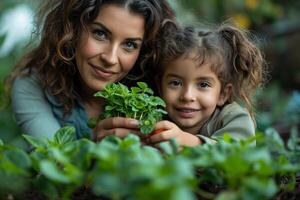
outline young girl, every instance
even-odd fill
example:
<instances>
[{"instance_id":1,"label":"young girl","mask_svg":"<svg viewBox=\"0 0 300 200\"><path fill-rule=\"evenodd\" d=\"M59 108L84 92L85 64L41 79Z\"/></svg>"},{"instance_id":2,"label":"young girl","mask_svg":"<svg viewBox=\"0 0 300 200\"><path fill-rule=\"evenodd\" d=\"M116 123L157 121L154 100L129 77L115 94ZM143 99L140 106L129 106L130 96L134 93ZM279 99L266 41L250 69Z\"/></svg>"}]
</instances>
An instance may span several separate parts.
<instances>
[{"instance_id":1,"label":"young girl","mask_svg":"<svg viewBox=\"0 0 300 200\"><path fill-rule=\"evenodd\" d=\"M162 121L156 124L155 130L163 130L158 134L154 134L150 137L150 141L155 144L173 138L182 146L195 146L204 143L212 143L217 142L213 139L226 133L237 139L244 139L255 135L255 121L253 117L252 95L261 84L263 79L264 69L264 62L262 54L258 48L252 41L248 33L229 24L224 24L214 29L204 29L186 28L182 30L179 27L167 28L163 38L161 50L161 61L156 71L158 83L158 91L167 104L166 108L171 121Z\"/></svg>"}]
</instances>

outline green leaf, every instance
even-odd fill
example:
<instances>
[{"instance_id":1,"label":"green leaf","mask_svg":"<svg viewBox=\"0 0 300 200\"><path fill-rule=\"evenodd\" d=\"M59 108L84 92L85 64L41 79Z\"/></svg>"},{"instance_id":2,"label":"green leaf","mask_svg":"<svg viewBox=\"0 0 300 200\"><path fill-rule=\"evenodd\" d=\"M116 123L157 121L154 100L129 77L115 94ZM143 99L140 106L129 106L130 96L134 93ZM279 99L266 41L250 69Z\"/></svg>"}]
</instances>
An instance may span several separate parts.
<instances>
[{"instance_id":1,"label":"green leaf","mask_svg":"<svg viewBox=\"0 0 300 200\"><path fill-rule=\"evenodd\" d=\"M89 119L88 122L88 127L92 129L94 129L96 127L98 119L94 117L93 117Z\"/></svg>"},{"instance_id":2,"label":"green leaf","mask_svg":"<svg viewBox=\"0 0 300 200\"><path fill-rule=\"evenodd\" d=\"M138 93L142 91L140 88L136 87L131 87L131 92L134 93Z\"/></svg>"},{"instance_id":3,"label":"green leaf","mask_svg":"<svg viewBox=\"0 0 300 200\"><path fill-rule=\"evenodd\" d=\"M252 177L250 178L244 178L242 184L248 191L248 195L246 196L251 196L255 197L252 199L269 199L274 196L274 195L278 190L276 184L273 179L268 178Z\"/></svg>"},{"instance_id":4,"label":"green leaf","mask_svg":"<svg viewBox=\"0 0 300 200\"><path fill-rule=\"evenodd\" d=\"M264 137L265 135L264 140L265 144L263 144L269 147L270 151L273 151L278 152L283 151L285 150L285 146L283 141L279 134L278 133L274 128L268 128L265 132Z\"/></svg>"},{"instance_id":5,"label":"green leaf","mask_svg":"<svg viewBox=\"0 0 300 200\"><path fill-rule=\"evenodd\" d=\"M54 147L53 146L50 150L49 148L49 153L51 153L51 154L55 159L57 161L63 164L66 164L70 162L70 160L68 156L64 154L64 152L58 148Z\"/></svg>"},{"instance_id":6,"label":"green leaf","mask_svg":"<svg viewBox=\"0 0 300 200\"><path fill-rule=\"evenodd\" d=\"M29 144L36 148L46 148L47 146L47 145L46 141L32 136L23 134L24 135L22 135Z\"/></svg>"},{"instance_id":7,"label":"green leaf","mask_svg":"<svg viewBox=\"0 0 300 200\"><path fill-rule=\"evenodd\" d=\"M108 105L106 106L105 107L105 111L110 111L114 109L114 107L109 105Z\"/></svg>"},{"instance_id":8,"label":"green leaf","mask_svg":"<svg viewBox=\"0 0 300 200\"><path fill-rule=\"evenodd\" d=\"M97 97L107 98L108 96L108 94L104 91L100 91L96 93L95 92L94 96Z\"/></svg>"},{"instance_id":9,"label":"green leaf","mask_svg":"<svg viewBox=\"0 0 300 200\"><path fill-rule=\"evenodd\" d=\"M40 162L40 167L41 171L45 176L51 180L56 182L63 183L67 184L70 183L70 180L68 176L67 176L63 173L59 169L55 164L55 163L49 160L44 160Z\"/></svg>"},{"instance_id":10,"label":"green leaf","mask_svg":"<svg viewBox=\"0 0 300 200\"><path fill-rule=\"evenodd\" d=\"M223 136L223 140L229 143L232 142L233 138L232 137L229 133L225 133Z\"/></svg>"},{"instance_id":11,"label":"green leaf","mask_svg":"<svg viewBox=\"0 0 300 200\"><path fill-rule=\"evenodd\" d=\"M144 82L137 82L137 85L143 90L147 88L149 86Z\"/></svg>"},{"instance_id":12,"label":"green leaf","mask_svg":"<svg viewBox=\"0 0 300 200\"><path fill-rule=\"evenodd\" d=\"M29 168L31 165L31 161L29 156L23 150L19 149L16 148L16 149L9 150L5 152L4 153L4 157L8 160L13 163L17 166L21 168Z\"/></svg>"},{"instance_id":13,"label":"green leaf","mask_svg":"<svg viewBox=\"0 0 300 200\"><path fill-rule=\"evenodd\" d=\"M75 127L71 126L66 126L61 128L55 133L53 141L56 144L63 145L65 144L76 140L76 131Z\"/></svg>"},{"instance_id":14,"label":"green leaf","mask_svg":"<svg viewBox=\"0 0 300 200\"><path fill-rule=\"evenodd\" d=\"M146 134L147 134L151 133L154 129L155 128L151 125L142 125L140 128L141 133Z\"/></svg>"},{"instance_id":15,"label":"green leaf","mask_svg":"<svg viewBox=\"0 0 300 200\"><path fill-rule=\"evenodd\" d=\"M171 141L166 141L164 142L160 142L159 145L160 149L166 154L169 155L173 155L174 153L173 149L174 150L170 142Z\"/></svg>"},{"instance_id":16,"label":"green leaf","mask_svg":"<svg viewBox=\"0 0 300 200\"><path fill-rule=\"evenodd\" d=\"M233 191L229 190L224 190L226 191L223 191L217 195L218 196L214 199L217 200L238 200L240 199L237 193Z\"/></svg>"},{"instance_id":17,"label":"green leaf","mask_svg":"<svg viewBox=\"0 0 300 200\"><path fill-rule=\"evenodd\" d=\"M287 145L289 149L293 151L298 150L299 152L300 148L300 141L298 135L298 131L297 127L293 127L291 131L290 138L288 140Z\"/></svg>"},{"instance_id":18,"label":"green leaf","mask_svg":"<svg viewBox=\"0 0 300 200\"><path fill-rule=\"evenodd\" d=\"M152 167L157 165L158 166L162 164L163 164L164 161L162 156L160 152L158 151L159 150L150 146L142 146L143 151L142 152L142 158L141 156L142 162L147 162L151 163L151 165ZM143 158L148 158L146 159Z\"/></svg>"},{"instance_id":19,"label":"green leaf","mask_svg":"<svg viewBox=\"0 0 300 200\"><path fill-rule=\"evenodd\" d=\"M33 185L36 190L47 197L47 199L59 199L59 194L58 192L60 188L56 188L56 185L52 182L51 182L44 176L38 176L34 182L33 180Z\"/></svg>"},{"instance_id":20,"label":"green leaf","mask_svg":"<svg viewBox=\"0 0 300 200\"><path fill-rule=\"evenodd\" d=\"M159 113L163 114L167 114L167 111L162 109L157 109L156 112Z\"/></svg>"}]
</instances>

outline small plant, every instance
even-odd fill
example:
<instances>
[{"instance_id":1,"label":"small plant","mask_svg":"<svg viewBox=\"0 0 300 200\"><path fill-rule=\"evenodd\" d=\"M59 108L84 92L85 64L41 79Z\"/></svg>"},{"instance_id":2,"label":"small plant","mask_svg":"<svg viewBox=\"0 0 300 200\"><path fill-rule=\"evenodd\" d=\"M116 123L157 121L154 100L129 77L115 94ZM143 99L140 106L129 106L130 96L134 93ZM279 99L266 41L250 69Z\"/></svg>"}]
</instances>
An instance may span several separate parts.
<instances>
[{"instance_id":1,"label":"small plant","mask_svg":"<svg viewBox=\"0 0 300 200\"><path fill-rule=\"evenodd\" d=\"M130 89L126 86L120 83L115 83L109 84L105 87L103 91L100 91L95 94L96 97L101 97L105 99L105 103L103 107L101 118L118 117L116 116L132 118L139 120L140 124L140 131L145 134L151 133L156 122L162 119L163 114L168 113L164 110L165 106L165 102L159 97L153 95L153 91L148 87L146 83L142 82L138 82L137 85L139 87L131 87Z\"/></svg>"}]
</instances>

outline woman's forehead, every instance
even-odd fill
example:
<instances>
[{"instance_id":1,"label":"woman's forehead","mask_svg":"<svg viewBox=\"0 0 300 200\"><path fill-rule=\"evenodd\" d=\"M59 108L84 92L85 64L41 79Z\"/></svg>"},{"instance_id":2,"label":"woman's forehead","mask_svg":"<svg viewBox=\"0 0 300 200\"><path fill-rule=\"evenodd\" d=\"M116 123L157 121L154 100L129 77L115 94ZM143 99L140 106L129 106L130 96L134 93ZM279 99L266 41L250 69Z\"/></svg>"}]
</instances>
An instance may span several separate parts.
<instances>
[{"instance_id":1,"label":"woman's forehead","mask_svg":"<svg viewBox=\"0 0 300 200\"><path fill-rule=\"evenodd\" d=\"M143 38L145 30L145 22L144 17L140 15L132 12L125 8L121 6L113 4L107 4L102 6L100 10L98 15L94 21L94 23L99 23L110 31L112 32L116 32L121 33L127 37L130 38L134 37L135 38Z\"/></svg>"}]
</instances>

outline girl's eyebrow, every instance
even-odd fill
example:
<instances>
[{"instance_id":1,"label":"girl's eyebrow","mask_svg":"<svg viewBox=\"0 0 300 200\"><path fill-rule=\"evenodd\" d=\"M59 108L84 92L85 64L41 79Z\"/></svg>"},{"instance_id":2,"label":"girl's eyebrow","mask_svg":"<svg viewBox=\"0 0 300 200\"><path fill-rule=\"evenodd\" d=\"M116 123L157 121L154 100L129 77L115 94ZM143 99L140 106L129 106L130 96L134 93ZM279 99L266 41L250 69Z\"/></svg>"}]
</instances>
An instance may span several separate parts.
<instances>
[{"instance_id":1,"label":"girl's eyebrow","mask_svg":"<svg viewBox=\"0 0 300 200\"><path fill-rule=\"evenodd\" d=\"M215 84L216 80L212 77L208 76L200 76L202 77L198 77L197 80L200 81L204 81L208 82L212 84Z\"/></svg>"},{"instance_id":2,"label":"girl's eyebrow","mask_svg":"<svg viewBox=\"0 0 300 200\"><path fill-rule=\"evenodd\" d=\"M110 35L112 35L112 32L103 24L99 22L93 22L92 25L95 25L102 29ZM135 37L137 38L128 38L125 40L130 41L138 41L143 42L143 38L139 37Z\"/></svg>"},{"instance_id":3,"label":"girl's eyebrow","mask_svg":"<svg viewBox=\"0 0 300 200\"><path fill-rule=\"evenodd\" d=\"M169 73L166 75L167 78L171 77L171 78L175 77L176 78L183 78L179 75L174 73Z\"/></svg>"},{"instance_id":4,"label":"girl's eyebrow","mask_svg":"<svg viewBox=\"0 0 300 200\"><path fill-rule=\"evenodd\" d=\"M205 81L214 82L215 82L215 79L213 77L207 76L200 76L196 78L198 79L197 80ZM170 77L181 78L183 77L179 75L174 73L170 73L165 77Z\"/></svg>"}]
</instances>

